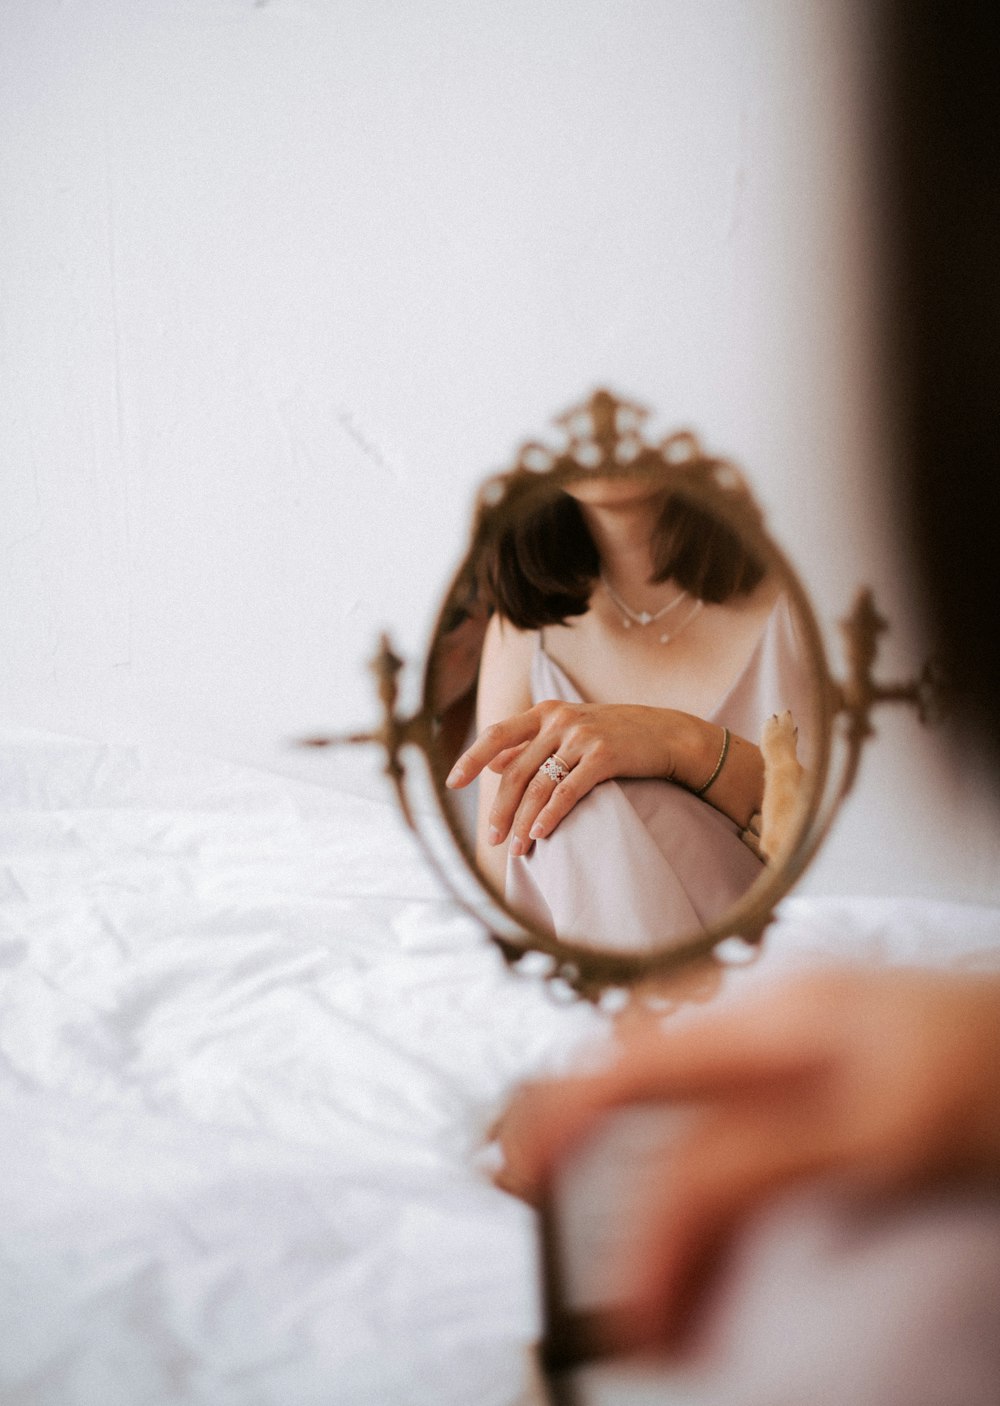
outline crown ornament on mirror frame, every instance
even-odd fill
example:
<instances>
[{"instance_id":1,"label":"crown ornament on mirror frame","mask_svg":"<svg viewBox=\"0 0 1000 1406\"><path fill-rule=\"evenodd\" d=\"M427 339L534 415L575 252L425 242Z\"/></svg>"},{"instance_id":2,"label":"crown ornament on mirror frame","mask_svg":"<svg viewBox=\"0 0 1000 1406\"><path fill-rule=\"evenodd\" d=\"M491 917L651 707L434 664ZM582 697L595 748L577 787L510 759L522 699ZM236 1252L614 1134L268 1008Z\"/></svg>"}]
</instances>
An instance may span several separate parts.
<instances>
[{"instance_id":1,"label":"crown ornament on mirror frame","mask_svg":"<svg viewBox=\"0 0 1000 1406\"><path fill-rule=\"evenodd\" d=\"M657 443L647 438L644 431L650 416L649 411L638 403L620 398L604 388L599 388L585 401L554 418L553 423L564 431L566 444L557 449L535 439L520 446L513 469L539 474L558 466L571 466L597 473L622 470L651 453L667 464L678 466L703 461L705 456L696 435L688 429L676 432ZM734 488L742 486L742 477L733 465L714 460L717 469L725 469L730 481L726 486Z\"/></svg>"},{"instance_id":2,"label":"crown ornament on mirror frame","mask_svg":"<svg viewBox=\"0 0 1000 1406\"><path fill-rule=\"evenodd\" d=\"M619 399L604 389L597 389L588 401L555 418L555 423L564 428L567 436L567 455L579 463L596 469L629 462L646 446L642 434L642 427L649 413L638 404Z\"/></svg>"}]
</instances>

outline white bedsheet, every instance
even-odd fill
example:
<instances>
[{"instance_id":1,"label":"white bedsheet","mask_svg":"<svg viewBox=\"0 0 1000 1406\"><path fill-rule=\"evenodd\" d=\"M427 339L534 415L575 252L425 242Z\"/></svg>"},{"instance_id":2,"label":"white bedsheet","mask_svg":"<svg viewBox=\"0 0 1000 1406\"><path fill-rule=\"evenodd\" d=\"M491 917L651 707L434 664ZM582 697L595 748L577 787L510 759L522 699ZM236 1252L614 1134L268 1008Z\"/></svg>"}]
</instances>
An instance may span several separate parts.
<instances>
[{"instance_id":1,"label":"white bedsheet","mask_svg":"<svg viewBox=\"0 0 1000 1406\"><path fill-rule=\"evenodd\" d=\"M539 1331L533 1224L527 1209L490 1186L475 1165L484 1130L503 1096L521 1077L560 1062L604 1024L589 1006L558 1006L539 985L512 976L473 923L444 898L390 804L219 763L20 732L0 735L0 1401L50 1406L174 1403L353 1406L508 1406L529 1394L529 1348ZM990 911L942 905L790 900L754 977L822 954L995 965L1000 920Z\"/></svg>"}]
</instances>

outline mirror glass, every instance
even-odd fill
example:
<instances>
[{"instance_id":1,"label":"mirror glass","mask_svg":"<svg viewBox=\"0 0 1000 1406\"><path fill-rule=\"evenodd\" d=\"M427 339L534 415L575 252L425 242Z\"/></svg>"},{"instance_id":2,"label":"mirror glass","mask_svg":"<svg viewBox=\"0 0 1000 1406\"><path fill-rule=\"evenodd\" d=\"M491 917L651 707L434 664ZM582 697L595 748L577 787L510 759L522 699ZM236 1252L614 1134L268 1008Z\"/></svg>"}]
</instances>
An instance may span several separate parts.
<instances>
[{"instance_id":1,"label":"mirror glass","mask_svg":"<svg viewBox=\"0 0 1000 1406\"><path fill-rule=\"evenodd\" d=\"M556 448L527 444L512 471L488 482L479 498L470 547L441 608L425 681L425 711L432 724L434 770L448 821L489 889L525 928L527 944L640 955L675 950L713 933L740 932L740 914L780 888L816 806L828 755L827 675L814 615L796 575L766 531L744 479L730 463L705 456L693 436L683 432L651 445L643 433L644 411L600 392L560 421L566 441Z\"/></svg>"}]
</instances>

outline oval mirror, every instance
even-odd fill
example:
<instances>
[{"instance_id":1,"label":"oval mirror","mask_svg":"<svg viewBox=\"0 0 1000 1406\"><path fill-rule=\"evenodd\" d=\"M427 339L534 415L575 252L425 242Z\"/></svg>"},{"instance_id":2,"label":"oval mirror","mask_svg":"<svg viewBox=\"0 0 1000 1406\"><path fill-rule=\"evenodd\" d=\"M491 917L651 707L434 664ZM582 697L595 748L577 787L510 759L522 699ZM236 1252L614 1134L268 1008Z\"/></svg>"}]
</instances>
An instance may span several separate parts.
<instances>
[{"instance_id":1,"label":"oval mirror","mask_svg":"<svg viewBox=\"0 0 1000 1406\"><path fill-rule=\"evenodd\" d=\"M563 446L525 445L510 471L489 481L479 495L470 547L441 605L425 677L423 713L432 720L432 767L450 830L496 902L523 931L523 944L610 979L629 979L739 932L751 937L784 887L822 794L829 759L832 697L819 629L798 577L768 532L742 476L731 463L706 455L690 432L649 443L642 409L602 391L561 419Z\"/></svg>"},{"instance_id":2,"label":"oval mirror","mask_svg":"<svg viewBox=\"0 0 1000 1406\"><path fill-rule=\"evenodd\" d=\"M455 896L484 922L510 962L585 996L674 971L710 954L725 961L745 959L824 836L855 775L874 703L915 702L923 718L939 706L940 682L928 666L919 680L882 686L871 677L882 620L864 590L846 622L848 675L842 684L831 678L813 608L795 570L769 532L743 476L731 462L706 453L690 431L652 439L644 409L601 390L557 420L558 444L527 443L510 469L486 482L476 504L469 548L444 597L429 649L420 710L410 718L396 713L398 661L385 639L375 662L384 714L380 729L344 738L312 738L311 746L340 741L380 742L405 815ZM424 752L447 833L467 866L459 878L426 815L411 806L402 753L412 743Z\"/></svg>"}]
</instances>

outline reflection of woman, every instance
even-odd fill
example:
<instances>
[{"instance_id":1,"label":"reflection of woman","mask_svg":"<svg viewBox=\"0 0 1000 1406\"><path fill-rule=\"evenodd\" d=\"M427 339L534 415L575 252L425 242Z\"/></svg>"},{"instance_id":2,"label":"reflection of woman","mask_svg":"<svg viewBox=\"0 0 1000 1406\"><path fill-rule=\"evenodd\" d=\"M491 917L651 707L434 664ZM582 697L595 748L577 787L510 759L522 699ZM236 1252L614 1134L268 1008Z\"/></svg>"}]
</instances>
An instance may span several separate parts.
<instances>
[{"instance_id":1,"label":"reflection of woman","mask_svg":"<svg viewBox=\"0 0 1000 1406\"><path fill-rule=\"evenodd\" d=\"M650 947L708 924L746 890L760 871L760 861L744 839L761 804L764 766L756 742L766 716L786 708L806 719L809 704L792 615L776 583L727 526L688 499L666 493L650 479L595 476L578 481L540 510L516 523L485 564L484 576L496 610L484 642L477 711L480 737L458 761L448 781L459 788L480 777L477 853L483 868L514 904L560 936L584 936L610 946Z\"/></svg>"}]
</instances>

